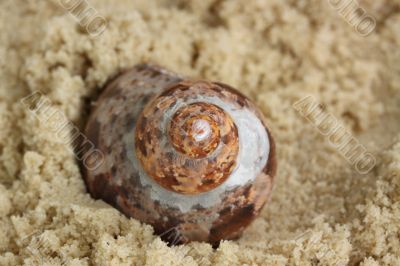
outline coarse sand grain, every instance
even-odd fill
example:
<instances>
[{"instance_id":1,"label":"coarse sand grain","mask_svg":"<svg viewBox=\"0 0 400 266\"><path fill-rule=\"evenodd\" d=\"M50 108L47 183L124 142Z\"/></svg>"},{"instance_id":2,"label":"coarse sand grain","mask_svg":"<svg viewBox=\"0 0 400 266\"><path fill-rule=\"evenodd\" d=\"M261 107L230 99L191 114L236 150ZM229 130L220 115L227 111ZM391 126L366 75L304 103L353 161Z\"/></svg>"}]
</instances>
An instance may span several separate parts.
<instances>
[{"instance_id":1,"label":"coarse sand grain","mask_svg":"<svg viewBox=\"0 0 400 266\"><path fill-rule=\"evenodd\" d=\"M107 20L107 29L97 37L90 36L74 15L63 9L58 0L41 1L1 0L0 5L0 265L306 265L400 265L400 0L359 0L358 4L377 20L376 29L364 38L326 1L308 0L266 0L232 1L210 0L187 1L159 0L87 0L88 4ZM122 70L142 62L153 62L183 74L227 83L238 88L259 106L271 124L277 144L278 172L272 198L261 214L238 241L224 241L217 250L204 243L169 247L156 236L150 226L126 217L102 201L92 199L86 191L71 145L58 139L43 121L22 104L19 99L38 90L51 101L52 106L63 112L81 130L87 118L90 99L95 98L107 80ZM312 96L350 132L377 160L377 166L367 175L359 174L354 168L313 125L293 108L294 103L308 95Z\"/></svg>"}]
</instances>

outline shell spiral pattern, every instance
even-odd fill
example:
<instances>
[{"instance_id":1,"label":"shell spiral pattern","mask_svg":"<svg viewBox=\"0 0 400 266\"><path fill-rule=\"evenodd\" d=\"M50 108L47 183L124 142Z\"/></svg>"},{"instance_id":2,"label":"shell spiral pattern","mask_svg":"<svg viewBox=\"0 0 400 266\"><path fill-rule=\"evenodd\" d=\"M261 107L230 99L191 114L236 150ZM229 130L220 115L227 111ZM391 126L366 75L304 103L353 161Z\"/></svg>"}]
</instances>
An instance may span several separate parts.
<instances>
[{"instance_id":1,"label":"shell spiral pattern","mask_svg":"<svg viewBox=\"0 0 400 266\"><path fill-rule=\"evenodd\" d=\"M172 244L186 243L192 241L204 241L217 245L221 239L234 239L240 236L242 232L258 214L270 196L276 170L275 145L263 115L247 98L231 87L222 83L188 79L157 66L144 64L126 71L108 84L94 105L86 126L85 134L104 155L105 161L95 169L82 168L87 187L92 196L103 200L115 207L128 216L152 225L156 233Z\"/></svg>"}]
</instances>

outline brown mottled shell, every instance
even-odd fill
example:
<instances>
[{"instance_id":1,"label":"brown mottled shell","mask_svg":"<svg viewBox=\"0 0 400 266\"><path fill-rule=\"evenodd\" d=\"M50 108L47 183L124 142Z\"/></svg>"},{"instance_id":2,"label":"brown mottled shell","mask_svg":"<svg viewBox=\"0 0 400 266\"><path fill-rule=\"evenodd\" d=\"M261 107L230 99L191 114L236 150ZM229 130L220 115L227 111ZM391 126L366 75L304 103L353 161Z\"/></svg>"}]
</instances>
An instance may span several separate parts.
<instances>
[{"instance_id":1,"label":"brown mottled shell","mask_svg":"<svg viewBox=\"0 0 400 266\"><path fill-rule=\"evenodd\" d=\"M104 156L104 162L94 169L83 167L84 178L89 191L93 197L102 199L117 208L128 216L152 225L157 233L165 240L173 244L184 243L191 241L206 241L215 245L222 239L234 239L240 236L245 227L256 217L270 196L276 169L275 146L262 114L247 98L234 89L224 84L199 80L189 80L159 67L150 65L140 65L123 73L108 85L95 104L86 127L86 136Z\"/></svg>"}]
</instances>

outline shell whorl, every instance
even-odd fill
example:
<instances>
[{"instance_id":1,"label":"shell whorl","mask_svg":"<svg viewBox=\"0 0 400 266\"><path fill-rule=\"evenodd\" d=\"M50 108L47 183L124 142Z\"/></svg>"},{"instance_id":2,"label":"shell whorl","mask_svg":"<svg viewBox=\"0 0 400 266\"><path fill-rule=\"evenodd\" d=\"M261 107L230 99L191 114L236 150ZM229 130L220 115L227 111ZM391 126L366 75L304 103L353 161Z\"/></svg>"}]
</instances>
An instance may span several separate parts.
<instances>
[{"instance_id":1,"label":"shell whorl","mask_svg":"<svg viewBox=\"0 0 400 266\"><path fill-rule=\"evenodd\" d=\"M199 81L183 81L169 88L158 96L145 107L138 120L135 137L136 153L145 171L159 184L165 188L178 193L187 194L195 194L208 191L218 186L227 179L235 167L239 148L237 128L229 114L219 107L211 103L201 102L196 101L196 95L202 91L212 91L218 89L218 85L209 82Z\"/></svg>"},{"instance_id":2,"label":"shell whorl","mask_svg":"<svg viewBox=\"0 0 400 266\"><path fill-rule=\"evenodd\" d=\"M137 66L124 72L108 84L95 103L87 123L85 131L86 136L105 157L104 162L97 169L89 169L82 166L83 175L88 189L93 197L102 199L118 209L126 215L152 225L156 233L169 242L173 239L174 244L195 241L204 241L215 244L222 239L234 239L240 236L245 227L256 217L270 196L276 169L275 146L262 114L247 98L234 89L222 83L186 79L179 75L156 66L146 64Z\"/></svg>"}]
</instances>

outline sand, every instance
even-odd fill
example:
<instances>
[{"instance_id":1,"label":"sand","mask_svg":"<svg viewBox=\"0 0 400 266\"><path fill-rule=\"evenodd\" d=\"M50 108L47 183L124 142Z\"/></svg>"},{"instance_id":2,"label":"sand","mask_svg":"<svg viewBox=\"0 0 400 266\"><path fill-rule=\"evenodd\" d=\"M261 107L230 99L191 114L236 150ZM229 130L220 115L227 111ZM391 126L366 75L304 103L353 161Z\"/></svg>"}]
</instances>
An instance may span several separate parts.
<instances>
[{"instance_id":1,"label":"sand","mask_svg":"<svg viewBox=\"0 0 400 266\"><path fill-rule=\"evenodd\" d=\"M87 2L109 22L104 32L98 37L91 37L74 17L56 1L1 0L0 6L0 265L348 265L400 265L400 0L362 0L358 4L376 18L377 26L370 36L362 37L325 1L270 0L232 1L206 0L190 1L108 0L91 0ZM104 202L93 200L86 191L71 145L60 140L51 129L20 102L21 98L38 90L77 127L82 128L87 118L90 99L96 97L107 80L123 69L142 62L153 62L187 75L221 81L235 86L256 102L270 122L276 140L279 167L272 199L239 241L224 241L216 251L209 244L199 243L169 247L154 234L151 227L124 216ZM360 174L314 126L293 108L294 103L308 95L312 96L350 132L377 160L376 167L366 175Z\"/></svg>"}]
</instances>

